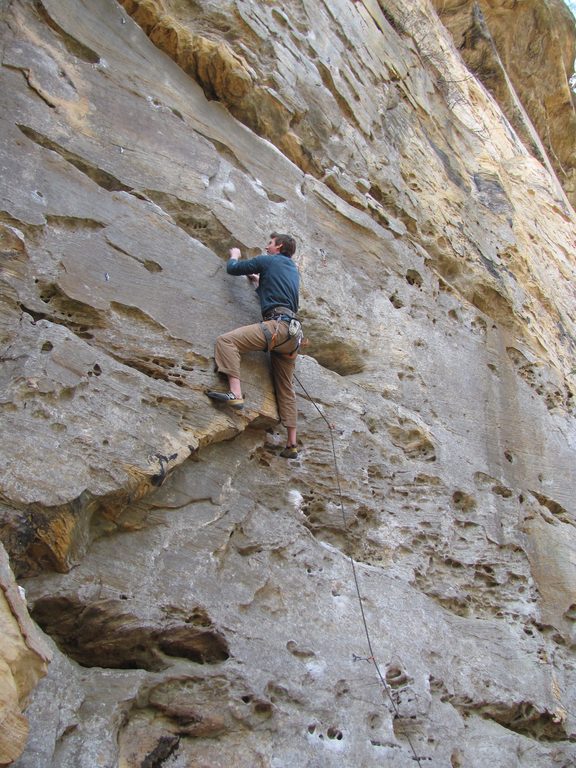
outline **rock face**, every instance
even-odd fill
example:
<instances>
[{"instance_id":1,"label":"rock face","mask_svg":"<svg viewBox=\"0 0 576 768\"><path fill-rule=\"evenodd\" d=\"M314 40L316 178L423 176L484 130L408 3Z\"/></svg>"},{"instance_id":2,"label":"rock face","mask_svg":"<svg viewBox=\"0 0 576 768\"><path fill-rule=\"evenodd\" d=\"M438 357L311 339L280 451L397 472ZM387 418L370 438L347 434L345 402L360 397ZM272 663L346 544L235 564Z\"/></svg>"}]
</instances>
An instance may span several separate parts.
<instances>
[{"instance_id":1,"label":"rock face","mask_svg":"<svg viewBox=\"0 0 576 768\"><path fill-rule=\"evenodd\" d=\"M13 571L24 586L32 618L54 643L54 658L25 710L31 732L16 768L130 768L412 766L569 768L576 760L574 391L576 218L544 152L538 154L465 66L431 5L343 1L290 3L131 0L13 0L2 7L2 174L0 178L2 444L0 528ZM217 383L211 352L217 334L259 317L249 284L224 272L229 246L255 255L273 230L294 233L303 286L301 313L308 343L297 365L301 451L297 461L282 461L274 395L264 355L247 356L242 371L247 407L240 413L210 404L203 391ZM40 677L43 651L26 662L28 682ZM21 695L10 702L12 717L21 725Z\"/></svg>"},{"instance_id":2,"label":"rock face","mask_svg":"<svg viewBox=\"0 0 576 768\"><path fill-rule=\"evenodd\" d=\"M467 65L497 100L514 129L531 153L545 163L551 163L573 206L576 202L576 103L569 82L574 72L576 49L574 17L562 0L510 2L506 0L476 0L468 2L457 0L433 0L440 17L450 31Z\"/></svg>"},{"instance_id":3,"label":"rock face","mask_svg":"<svg viewBox=\"0 0 576 768\"><path fill-rule=\"evenodd\" d=\"M39 678L45 674L52 654L35 625L30 619L23 597L14 580L4 548L0 544L0 626L2 641L0 652L0 765L9 765L20 755L26 744L28 733L28 722L22 711Z\"/></svg>"}]
</instances>

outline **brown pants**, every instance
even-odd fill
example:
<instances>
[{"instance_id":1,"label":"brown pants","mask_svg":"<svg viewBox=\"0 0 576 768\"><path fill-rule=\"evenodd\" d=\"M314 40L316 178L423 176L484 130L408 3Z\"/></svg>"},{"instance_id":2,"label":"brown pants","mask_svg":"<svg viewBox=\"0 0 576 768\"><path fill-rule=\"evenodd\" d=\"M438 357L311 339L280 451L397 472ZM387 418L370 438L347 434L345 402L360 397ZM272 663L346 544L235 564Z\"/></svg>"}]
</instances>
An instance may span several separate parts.
<instances>
[{"instance_id":1,"label":"brown pants","mask_svg":"<svg viewBox=\"0 0 576 768\"><path fill-rule=\"evenodd\" d=\"M297 357L279 353L285 351L291 351L292 345L288 340L288 324L283 321L269 320L264 322L242 327L218 337L215 344L215 360L218 372L226 374L240 379L240 362L241 354L251 351L267 351L267 342L261 324L267 327L272 336L277 331L277 336L274 342L275 346L280 348L280 352L272 351L270 355L272 374L281 422L286 427L297 427L297 414L296 399L293 383L293 376Z\"/></svg>"}]
</instances>

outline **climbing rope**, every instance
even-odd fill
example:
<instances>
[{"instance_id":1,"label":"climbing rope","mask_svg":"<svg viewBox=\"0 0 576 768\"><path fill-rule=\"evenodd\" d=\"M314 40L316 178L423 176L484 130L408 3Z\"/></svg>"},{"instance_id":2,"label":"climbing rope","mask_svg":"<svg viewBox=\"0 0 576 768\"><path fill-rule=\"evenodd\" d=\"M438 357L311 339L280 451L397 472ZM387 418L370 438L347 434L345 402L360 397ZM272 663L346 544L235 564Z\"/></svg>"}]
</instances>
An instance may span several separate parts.
<instances>
[{"instance_id":1,"label":"climbing rope","mask_svg":"<svg viewBox=\"0 0 576 768\"><path fill-rule=\"evenodd\" d=\"M367 657L359 656L353 653L353 661L364 660L373 663L380 684L384 693L391 705L395 719L401 719L400 711L378 662L376 658L361 595L356 565L353 558L350 554L348 558L350 562L365 636L369 653ZM329 431L337 488L338 497L344 530L348 523L345 510L334 438L334 428L316 403L294 371L293 376L308 400L312 405L325 423ZM417 753L410 737L406 732L406 738L413 756L414 761L422 768L421 761L422 759ZM241 378L242 384L253 383Z\"/></svg>"},{"instance_id":2,"label":"climbing rope","mask_svg":"<svg viewBox=\"0 0 576 768\"><path fill-rule=\"evenodd\" d=\"M382 688L392 707L396 719L400 719L400 712L376 658L361 595L356 565L353 556L348 556L351 565L354 583L360 609L363 627L366 638L369 653L368 657L353 656L353 660L365 660L373 663ZM294 372L294 378L309 401L319 414L325 423L329 432L333 457L338 496L344 529L347 529L347 519L344 504L334 438L334 428L308 392L296 374ZM421 768L421 761L408 734L405 735L416 763Z\"/></svg>"}]
</instances>

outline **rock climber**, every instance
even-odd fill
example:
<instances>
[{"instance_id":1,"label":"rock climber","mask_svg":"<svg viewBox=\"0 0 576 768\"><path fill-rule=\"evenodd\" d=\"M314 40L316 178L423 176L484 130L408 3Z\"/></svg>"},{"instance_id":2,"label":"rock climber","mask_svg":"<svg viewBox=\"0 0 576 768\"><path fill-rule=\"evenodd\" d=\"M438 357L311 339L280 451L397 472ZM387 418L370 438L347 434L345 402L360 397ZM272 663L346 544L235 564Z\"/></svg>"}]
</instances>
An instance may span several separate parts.
<instances>
[{"instance_id":1,"label":"rock climber","mask_svg":"<svg viewBox=\"0 0 576 768\"><path fill-rule=\"evenodd\" d=\"M229 392L207 391L207 396L216 401L225 403L240 410L244 405L240 376L240 358L243 353L259 350L270 352L271 370L276 394L280 420L287 430L287 443L280 456L291 459L298 457L297 438L297 410L293 379L297 355L302 337L301 325L297 317L299 297L299 272L292 258L297 247L293 236L273 232L266 247L266 254L242 261L239 248L230 248L227 273L235 276L246 275L255 288L260 301L262 321L251 325L241 327L218 337L215 344L215 359L217 372L227 375Z\"/></svg>"}]
</instances>

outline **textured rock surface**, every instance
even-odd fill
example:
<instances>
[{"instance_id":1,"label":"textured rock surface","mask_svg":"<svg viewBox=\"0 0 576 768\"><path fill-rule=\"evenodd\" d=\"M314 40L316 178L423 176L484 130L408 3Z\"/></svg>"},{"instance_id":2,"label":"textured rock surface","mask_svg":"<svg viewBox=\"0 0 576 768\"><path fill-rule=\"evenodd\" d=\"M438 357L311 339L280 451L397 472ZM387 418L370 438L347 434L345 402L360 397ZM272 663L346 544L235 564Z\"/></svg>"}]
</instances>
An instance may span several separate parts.
<instances>
[{"instance_id":1,"label":"textured rock surface","mask_svg":"<svg viewBox=\"0 0 576 768\"><path fill-rule=\"evenodd\" d=\"M4 548L0 544L0 629L2 640L0 651L0 765L10 765L21 753L26 744L28 733L28 721L22 712L32 691L39 680L46 672L51 653L37 628L31 620L23 597L14 579Z\"/></svg>"},{"instance_id":2,"label":"textured rock surface","mask_svg":"<svg viewBox=\"0 0 576 768\"><path fill-rule=\"evenodd\" d=\"M2 167L0 180L2 440L0 526L13 568L26 589L32 617L55 642L54 659L27 708L31 734L17 768L169 767L404 766L431 765L569 767L576 758L574 654L576 587L574 366L576 218L551 171L528 150L491 97L467 71L430 4L414 4L408 25L401 4L345 1L283 4L90 0L20 0L2 5ZM215 383L211 348L216 334L257 316L249 285L225 276L225 256L231 244L255 254L273 229L294 232L303 282L302 314L309 343L298 365L302 451L295 463L278 459L275 402L264 358L253 355L242 367L248 406L239 414L217 409L202 394ZM383 688L370 658L350 558L354 563L373 652L386 684Z\"/></svg>"},{"instance_id":3,"label":"textured rock surface","mask_svg":"<svg viewBox=\"0 0 576 768\"><path fill-rule=\"evenodd\" d=\"M476 0L468 2L457 0L433 0L442 20L451 31L457 46L471 70L495 97L516 131L530 151L545 162L550 161L572 204L576 203L576 104L569 83L574 71L576 51L576 35L573 15L562 0L510 2L506 0Z\"/></svg>"}]
</instances>

